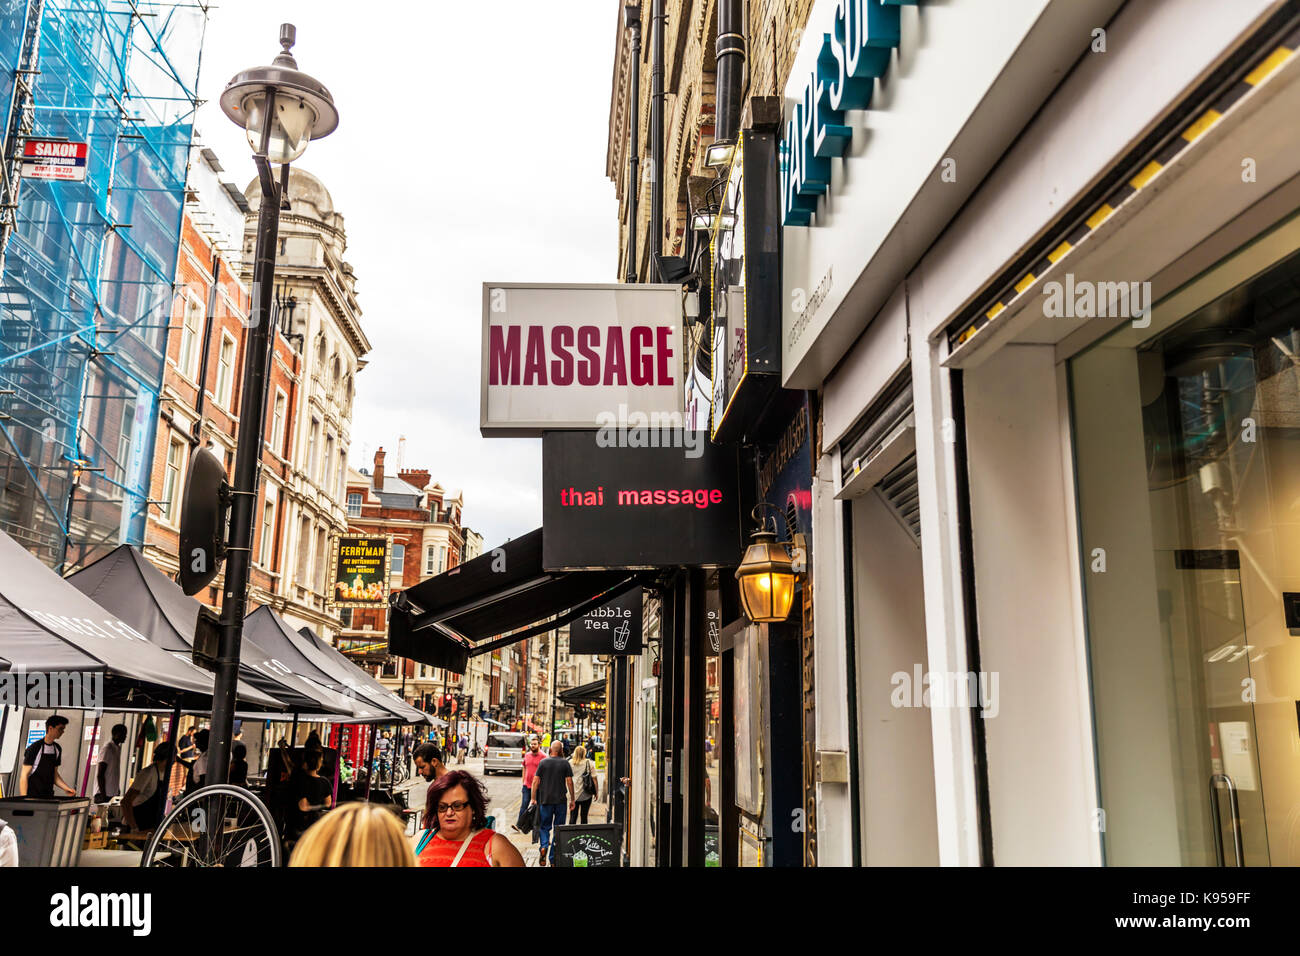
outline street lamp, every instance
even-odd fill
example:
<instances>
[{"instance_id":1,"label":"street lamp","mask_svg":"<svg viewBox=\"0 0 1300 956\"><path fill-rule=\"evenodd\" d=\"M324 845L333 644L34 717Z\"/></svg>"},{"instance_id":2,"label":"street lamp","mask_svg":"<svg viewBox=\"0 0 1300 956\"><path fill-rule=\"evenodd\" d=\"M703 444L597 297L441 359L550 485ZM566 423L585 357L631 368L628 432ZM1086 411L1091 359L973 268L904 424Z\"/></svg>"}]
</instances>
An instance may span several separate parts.
<instances>
[{"instance_id":1,"label":"street lamp","mask_svg":"<svg viewBox=\"0 0 1300 956\"><path fill-rule=\"evenodd\" d=\"M778 542L776 535L760 523L760 529L753 534L752 540L736 573L740 586L740 599L746 615L753 623L773 623L785 621L789 616L793 601L795 583L797 575L792 558L785 545ZM754 517L758 521L758 513L764 502L754 508Z\"/></svg>"},{"instance_id":2,"label":"street lamp","mask_svg":"<svg viewBox=\"0 0 1300 956\"><path fill-rule=\"evenodd\" d=\"M228 556L221 614L221 634L215 674L208 779L210 783L227 783L242 629L246 608L253 530L253 516L258 490L268 357L273 335L271 324L275 258L280 209L286 204L290 162L301 156L309 141L328 135L337 127L338 115L329 91L315 79L300 71L290 51L296 40L296 27L284 23L279 30L282 50L269 65L237 73L219 99L220 108L235 123L245 129L258 171L262 197L258 219L248 345L245 357L227 552ZM281 165L279 182L272 176L271 163Z\"/></svg>"}]
</instances>

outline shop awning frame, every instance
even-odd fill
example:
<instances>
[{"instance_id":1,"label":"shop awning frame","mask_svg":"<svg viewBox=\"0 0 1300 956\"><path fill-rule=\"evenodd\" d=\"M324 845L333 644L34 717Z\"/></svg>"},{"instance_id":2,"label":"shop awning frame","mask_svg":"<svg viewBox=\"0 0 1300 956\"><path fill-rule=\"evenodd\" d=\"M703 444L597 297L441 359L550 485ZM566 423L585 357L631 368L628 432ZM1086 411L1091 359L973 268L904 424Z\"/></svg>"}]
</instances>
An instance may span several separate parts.
<instances>
[{"instance_id":1,"label":"shop awning frame","mask_svg":"<svg viewBox=\"0 0 1300 956\"><path fill-rule=\"evenodd\" d=\"M542 532L539 528L457 567L393 595L390 601L389 650L393 654L463 674L470 659L560 627L657 575L656 571L616 569L547 572L542 565Z\"/></svg>"},{"instance_id":2,"label":"shop awning frame","mask_svg":"<svg viewBox=\"0 0 1300 956\"><path fill-rule=\"evenodd\" d=\"M582 704L604 699L606 694L606 679L601 679L558 693L558 699L562 702L568 704Z\"/></svg>"}]
</instances>

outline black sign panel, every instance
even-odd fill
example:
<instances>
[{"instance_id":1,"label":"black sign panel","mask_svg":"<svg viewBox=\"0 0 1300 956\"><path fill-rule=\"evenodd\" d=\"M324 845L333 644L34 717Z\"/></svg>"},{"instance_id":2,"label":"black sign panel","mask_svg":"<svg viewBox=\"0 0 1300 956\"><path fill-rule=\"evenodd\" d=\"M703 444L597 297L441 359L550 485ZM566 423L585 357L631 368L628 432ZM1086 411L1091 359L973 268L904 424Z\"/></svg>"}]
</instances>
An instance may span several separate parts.
<instances>
[{"instance_id":1,"label":"black sign panel","mask_svg":"<svg viewBox=\"0 0 1300 956\"><path fill-rule=\"evenodd\" d=\"M552 866L583 868L590 867L619 867L621 859L622 824L567 825L555 827Z\"/></svg>"},{"instance_id":2,"label":"black sign panel","mask_svg":"<svg viewBox=\"0 0 1300 956\"><path fill-rule=\"evenodd\" d=\"M596 568L717 567L738 564L744 549L741 533L737 448L712 445L706 433L645 427L635 424L590 431L546 432L543 442L543 566L547 571Z\"/></svg>"},{"instance_id":3,"label":"black sign panel","mask_svg":"<svg viewBox=\"0 0 1300 956\"><path fill-rule=\"evenodd\" d=\"M734 441L755 423L779 382L781 321L781 270L780 247L781 222L776 135L743 130L731 167L710 247L712 255L710 294L712 397L711 430L716 441Z\"/></svg>"},{"instance_id":4,"label":"black sign panel","mask_svg":"<svg viewBox=\"0 0 1300 956\"><path fill-rule=\"evenodd\" d=\"M642 648L642 588L636 587L605 605L571 622L569 634L569 652L576 654L618 655L635 655L640 653Z\"/></svg>"}]
</instances>

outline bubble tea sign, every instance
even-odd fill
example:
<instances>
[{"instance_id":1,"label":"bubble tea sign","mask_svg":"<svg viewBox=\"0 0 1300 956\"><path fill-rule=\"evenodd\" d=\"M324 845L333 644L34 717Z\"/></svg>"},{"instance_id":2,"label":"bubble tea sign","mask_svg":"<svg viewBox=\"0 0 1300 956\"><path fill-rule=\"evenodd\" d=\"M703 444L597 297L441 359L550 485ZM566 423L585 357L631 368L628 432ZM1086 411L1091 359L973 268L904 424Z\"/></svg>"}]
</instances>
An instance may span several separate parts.
<instances>
[{"instance_id":1,"label":"bubble tea sign","mask_svg":"<svg viewBox=\"0 0 1300 956\"><path fill-rule=\"evenodd\" d=\"M642 588L636 587L610 602L573 621L570 627L570 653L606 655L635 655L640 653L642 648Z\"/></svg>"}]
</instances>

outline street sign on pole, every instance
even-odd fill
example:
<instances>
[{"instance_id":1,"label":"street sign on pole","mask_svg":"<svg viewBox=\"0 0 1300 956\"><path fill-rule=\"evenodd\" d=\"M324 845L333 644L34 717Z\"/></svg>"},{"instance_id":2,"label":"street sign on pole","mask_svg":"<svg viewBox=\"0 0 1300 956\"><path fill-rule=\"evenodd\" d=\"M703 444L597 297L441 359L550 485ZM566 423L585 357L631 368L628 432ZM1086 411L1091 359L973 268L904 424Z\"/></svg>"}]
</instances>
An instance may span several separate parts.
<instances>
[{"instance_id":1,"label":"street sign on pole","mask_svg":"<svg viewBox=\"0 0 1300 956\"><path fill-rule=\"evenodd\" d=\"M86 143L51 139L30 138L25 141L22 159L22 177L42 180L80 182L85 180L86 174L88 149Z\"/></svg>"}]
</instances>

